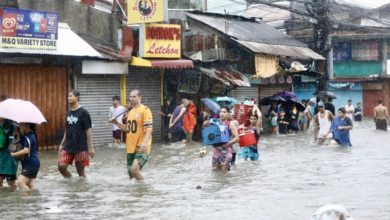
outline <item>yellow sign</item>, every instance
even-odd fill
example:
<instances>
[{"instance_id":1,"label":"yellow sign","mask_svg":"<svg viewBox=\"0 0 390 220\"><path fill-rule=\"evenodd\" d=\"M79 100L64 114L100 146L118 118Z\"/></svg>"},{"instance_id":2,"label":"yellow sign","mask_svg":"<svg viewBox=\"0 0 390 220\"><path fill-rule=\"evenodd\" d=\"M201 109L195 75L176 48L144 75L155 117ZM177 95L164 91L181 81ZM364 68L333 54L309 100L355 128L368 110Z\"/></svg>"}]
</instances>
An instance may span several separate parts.
<instances>
[{"instance_id":1,"label":"yellow sign","mask_svg":"<svg viewBox=\"0 0 390 220\"><path fill-rule=\"evenodd\" d=\"M57 40L43 39L26 38L16 37L7 37L4 36L0 37L0 47L3 48L14 48L33 49L37 49L56 50L57 48Z\"/></svg>"},{"instance_id":2,"label":"yellow sign","mask_svg":"<svg viewBox=\"0 0 390 220\"><path fill-rule=\"evenodd\" d=\"M141 26L140 31L140 42L139 51L140 57L153 58L181 58L181 25L165 24L146 24Z\"/></svg>"},{"instance_id":3,"label":"yellow sign","mask_svg":"<svg viewBox=\"0 0 390 220\"><path fill-rule=\"evenodd\" d=\"M168 19L168 9L167 0L128 0L127 2L128 8L127 12L128 20L128 24L134 24L147 23L167 21Z\"/></svg>"}]
</instances>

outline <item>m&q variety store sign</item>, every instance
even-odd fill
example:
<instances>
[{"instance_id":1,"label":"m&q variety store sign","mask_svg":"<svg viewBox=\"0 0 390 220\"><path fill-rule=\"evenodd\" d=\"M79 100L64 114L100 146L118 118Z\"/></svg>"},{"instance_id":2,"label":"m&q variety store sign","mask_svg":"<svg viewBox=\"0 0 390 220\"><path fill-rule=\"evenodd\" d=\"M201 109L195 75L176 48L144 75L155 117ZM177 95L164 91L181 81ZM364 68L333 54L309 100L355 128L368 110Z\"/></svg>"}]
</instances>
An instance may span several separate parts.
<instances>
[{"instance_id":1,"label":"m&q variety store sign","mask_svg":"<svg viewBox=\"0 0 390 220\"><path fill-rule=\"evenodd\" d=\"M36 11L32 11L9 8L0 8L0 47L7 48L39 49L55 50L57 48L58 30L58 16L56 13Z\"/></svg>"},{"instance_id":2,"label":"m&q variety store sign","mask_svg":"<svg viewBox=\"0 0 390 220\"><path fill-rule=\"evenodd\" d=\"M181 58L181 26L172 24L143 24L140 29L140 47L139 52L141 57L154 58Z\"/></svg>"}]
</instances>

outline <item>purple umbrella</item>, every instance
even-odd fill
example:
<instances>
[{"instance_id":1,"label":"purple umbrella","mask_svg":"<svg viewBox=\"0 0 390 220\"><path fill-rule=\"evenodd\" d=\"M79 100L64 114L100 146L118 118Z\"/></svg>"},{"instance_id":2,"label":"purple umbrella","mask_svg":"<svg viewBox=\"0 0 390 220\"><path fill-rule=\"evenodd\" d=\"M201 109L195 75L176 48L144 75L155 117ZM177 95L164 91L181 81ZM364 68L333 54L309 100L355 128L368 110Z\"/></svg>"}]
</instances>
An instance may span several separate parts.
<instances>
[{"instance_id":1,"label":"purple umbrella","mask_svg":"<svg viewBox=\"0 0 390 220\"><path fill-rule=\"evenodd\" d=\"M208 98L201 98L202 103L213 112L217 114L218 113L219 113L220 108L219 104Z\"/></svg>"},{"instance_id":2,"label":"purple umbrella","mask_svg":"<svg viewBox=\"0 0 390 220\"><path fill-rule=\"evenodd\" d=\"M274 94L273 96L279 96L287 100L297 101L297 98L294 92L289 92L285 91L283 92L279 92Z\"/></svg>"}]
</instances>

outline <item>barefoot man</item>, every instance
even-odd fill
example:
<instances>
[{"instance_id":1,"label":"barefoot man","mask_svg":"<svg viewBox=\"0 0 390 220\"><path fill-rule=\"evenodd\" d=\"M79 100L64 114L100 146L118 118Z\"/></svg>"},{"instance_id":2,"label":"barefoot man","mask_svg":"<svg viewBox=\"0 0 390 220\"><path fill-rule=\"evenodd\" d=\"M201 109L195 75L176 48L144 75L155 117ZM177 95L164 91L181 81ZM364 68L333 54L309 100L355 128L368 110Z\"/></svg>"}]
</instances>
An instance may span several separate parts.
<instances>
[{"instance_id":1,"label":"barefoot man","mask_svg":"<svg viewBox=\"0 0 390 220\"><path fill-rule=\"evenodd\" d=\"M92 141L92 136L91 119L89 114L87 110L82 107L79 103L79 98L80 94L77 90L73 90L68 93L68 102L71 109L68 111L66 119L66 128L64 136L59 147L58 169L62 175L66 178L70 178L71 174L67 169L70 164L71 166L74 160L77 172L80 177L85 177L85 167L89 165L89 157L93 158L95 153Z\"/></svg>"},{"instance_id":2,"label":"barefoot man","mask_svg":"<svg viewBox=\"0 0 390 220\"><path fill-rule=\"evenodd\" d=\"M374 109L374 119L376 126L376 130L382 130L387 131L387 125L390 121L388 113L387 107L384 106L383 103L382 99L378 99L378 104Z\"/></svg>"},{"instance_id":3,"label":"barefoot man","mask_svg":"<svg viewBox=\"0 0 390 220\"><path fill-rule=\"evenodd\" d=\"M133 107L128 114L127 121L127 125L120 124L115 118L111 121L122 130L127 132L126 144L127 152L127 166L128 172L130 179L134 178L139 181L143 180L144 178L140 171L147 161L151 150L152 132L152 127L153 123L151 110L146 106L141 103L141 95L139 90L132 90L130 93L130 102Z\"/></svg>"},{"instance_id":4,"label":"barefoot man","mask_svg":"<svg viewBox=\"0 0 390 220\"><path fill-rule=\"evenodd\" d=\"M323 102L319 102L317 106L318 112L314 117L314 140L320 144L325 144L323 143L327 140L328 136L331 132L331 125L334 118L334 116L330 111L326 110L325 110Z\"/></svg>"}]
</instances>

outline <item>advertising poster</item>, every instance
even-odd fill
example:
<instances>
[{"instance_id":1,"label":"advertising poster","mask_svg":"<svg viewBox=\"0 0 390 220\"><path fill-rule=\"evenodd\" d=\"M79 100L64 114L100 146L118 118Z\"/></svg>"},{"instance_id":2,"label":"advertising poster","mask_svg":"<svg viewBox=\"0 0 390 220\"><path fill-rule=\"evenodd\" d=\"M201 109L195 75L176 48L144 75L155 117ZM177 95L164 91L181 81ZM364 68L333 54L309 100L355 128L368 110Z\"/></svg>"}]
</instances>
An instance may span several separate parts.
<instances>
[{"instance_id":1,"label":"advertising poster","mask_svg":"<svg viewBox=\"0 0 390 220\"><path fill-rule=\"evenodd\" d=\"M39 49L47 49L52 50L57 48L58 30L58 16L56 13L36 11L32 11L9 8L0 8L0 47L7 48Z\"/></svg>"},{"instance_id":2,"label":"advertising poster","mask_svg":"<svg viewBox=\"0 0 390 220\"><path fill-rule=\"evenodd\" d=\"M140 57L151 58L181 58L181 25L165 24L143 24L140 29L140 44L139 51Z\"/></svg>"}]
</instances>

